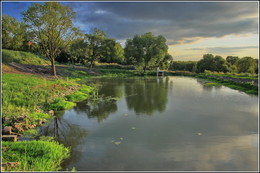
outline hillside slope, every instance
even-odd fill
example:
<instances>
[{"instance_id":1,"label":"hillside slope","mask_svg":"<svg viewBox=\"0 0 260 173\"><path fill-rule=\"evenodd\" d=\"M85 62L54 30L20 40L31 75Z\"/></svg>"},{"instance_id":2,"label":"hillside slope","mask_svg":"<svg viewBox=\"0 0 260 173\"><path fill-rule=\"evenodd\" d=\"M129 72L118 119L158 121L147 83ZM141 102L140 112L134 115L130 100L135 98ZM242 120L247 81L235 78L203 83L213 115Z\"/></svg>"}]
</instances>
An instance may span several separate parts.
<instances>
[{"instance_id":1,"label":"hillside slope","mask_svg":"<svg viewBox=\"0 0 260 173\"><path fill-rule=\"evenodd\" d=\"M2 62L5 63L9 63L13 62L23 64L40 65L48 65L51 63L46 59L48 58L42 57L41 56L28 52L21 51L17 51L4 49L2 51Z\"/></svg>"}]
</instances>

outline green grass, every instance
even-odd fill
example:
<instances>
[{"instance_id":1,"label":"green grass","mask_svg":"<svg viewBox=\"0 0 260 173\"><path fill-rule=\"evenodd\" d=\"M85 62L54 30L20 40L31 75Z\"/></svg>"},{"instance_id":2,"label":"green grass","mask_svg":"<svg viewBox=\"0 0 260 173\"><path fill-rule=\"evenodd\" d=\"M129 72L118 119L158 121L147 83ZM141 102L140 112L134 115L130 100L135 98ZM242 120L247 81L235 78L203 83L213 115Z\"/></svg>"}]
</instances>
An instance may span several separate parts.
<instances>
[{"instance_id":1,"label":"green grass","mask_svg":"<svg viewBox=\"0 0 260 173\"><path fill-rule=\"evenodd\" d=\"M82 85L82 86L79 90L74 93L70 95L67 95L66 97L68 101L77 102L82 101L88 99L90 95L89 95L93 90L93 88L89 86L85 85Z\"/></svg>"},{"instance_id":2,"label":"green grass","mask_svg":"<svg viewBox=\"0 0 260 173\"><path fill-rule=\"evenodd\" d=\"M64 146L53 141L23 141L21 142L2 142L2 163L11 162L20 162L20 165L18 165L12 168L10 167L5 168L5 171L57 171L61 169L60 165L64 159L68 158L69 156L69 148L64 147Z\"/></svg>"},{"instance_id":3,"label":"green grass","mask_svg":"<svg viewBox=\"0 0 260 173\"><path fill-rule=\"evenodd\" d=\"M19 115L22 113L32 113L38 110L45 110L45 106L53 102L54 102L54 98L59 97L69 92L67 88L74 87L79 85L73 81L68 81L61 79L54 79L52 80L33 75L15 74L2 74L2 92L3 92L2 96L3 100L2 104L2 108L3 117L8 116L14 116ZM29 114L32 115L34 114Z\"/></svg>"},{"instance_id":4,"label":"green grass","mask_svg":"<svg viewBox=\"0 0 260 173\"><path fill-rule=\"evenodd\" d=\"M72 102L80 101L88 98L93 88L86 86L82 86L74 80L70 79L49 79L41 77L35 75L15 74L8 74L4 73L2 76L2 99L3 97L2 106L2 117L17 117L21 115L25 115L29 117L32 123L39 119L47 119L51 117L48 113L49 110L63 110L71 108L76 104ZM5 127L8 124L4 124Z\"/></svg>"},{"instance_id":5,"label":"green grass","mask_svg":"<svg viewBox=\"0 0 260 173\"><path fill-rule=\"evenodd\" d=\"M199 74L201 75L197 75L194 77L201 78L211 81L215 82L217 84L223 85L231 88L237 90L242 91L248 94L251 94L258 95L258 87L257 85L253 85L250 83L237 83L232 81L224 80L212 77L208 77L207 75Z\"/></svg>"},{"instance_id":6,"label":"green grass","mask_svg":"<svg viewBox=\"0 0 260 173\"><path fill-rule=\"evenodd\" d=\"M24 64L41 65L50 64L49 60L47 58L43 57L40 56L29 52L18 51L3 49L2 52L2 62L5 63L15 62L17 63Z\"/></svg>"},{"instance_id":7,"label":"green grass","mask_svg":"<svg viewBox=\"0 0 260 173\"><path fill-rule=\"evenodd\" d=\"M203 85L210 86L217 86L222 84L216 83L206 83Z\"/></svg>"},{"instance_id":8,"label":"green grass","mask_svg":"<svg viewBox=\"0 0 260 173\"><path fill-rule=\"evenodd\" d=\"M68 101L67 101L63 98L55 98L55 100L51 103L46 106L48 108L46 109L58 111L61 110L66 110L74 107L76 104L72 102Z\"/></svg>"}]
</instances>

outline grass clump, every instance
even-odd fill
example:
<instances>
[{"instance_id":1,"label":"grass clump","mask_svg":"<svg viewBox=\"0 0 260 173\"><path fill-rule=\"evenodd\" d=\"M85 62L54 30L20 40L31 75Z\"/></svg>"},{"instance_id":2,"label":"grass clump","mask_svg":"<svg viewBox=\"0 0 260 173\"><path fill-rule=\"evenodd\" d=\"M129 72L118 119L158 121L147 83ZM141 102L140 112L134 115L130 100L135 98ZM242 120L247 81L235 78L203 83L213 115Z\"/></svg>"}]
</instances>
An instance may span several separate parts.
<instances>
[{"instance_id":1,"label":"grass clump","mask_svg":"<svg viewBox=\"0 0 260 173\"><path fill-rule=\"evenodd\" d=\"M2 142L2 147L4 152L2 154L2 163L12 162L16 162L20 163L17 166L13 167L5 167L5 171L57 171L61 169L60 165L63 160L69 157L69 148L64 147L64 146L53 141L23 141L19 142Z\"/></svg>"},{"instance_id":2,"label":"grass clump","mask_svg":"<svg viewBox=\"0 0 260 173\"><path fill-rule=\"evenodd\" d=\"M85 100L89 98L90 94L93 90L93 87L88 86L86 85L82 85L82 86L79 90L74 93L70 95L67 95L66 97L68 101L77 102Z\"/></svg>"},{"instance_id":3,"label":"grass clump","mask_svg":"<svg viewBox=\"0 0 260 173\"><path fill-rule=\"evenodd\" d=\"M206 83L203 85L210 86L218 86L222 84L217 83Z\"/></svg>"},{"instance_id":4,"label":"grass clump","mask_svg":"<svg viewBox=\"0 0 260 173\"><path fill-rule=\"evenodd\" d=\"M2 52L2 62L5 63L15 62L17 63L24 64L41 65L50 64L49 61L45 58L35 54L28 52L18 51L3 49Z\"/></svg>"},{"instance_id":5,"label":"grass clump","mask_svg":"<svg viewBox=\"0 0 260 173\"><path fill-rule=\"evenodd\" d=\"M46 107L51 110L56 110L56 111L69 109L75 106L76 104L72 102L68 101L66 101L62 98L56 98L53 103L51 103Z\"/></svg>"}]
</instances>

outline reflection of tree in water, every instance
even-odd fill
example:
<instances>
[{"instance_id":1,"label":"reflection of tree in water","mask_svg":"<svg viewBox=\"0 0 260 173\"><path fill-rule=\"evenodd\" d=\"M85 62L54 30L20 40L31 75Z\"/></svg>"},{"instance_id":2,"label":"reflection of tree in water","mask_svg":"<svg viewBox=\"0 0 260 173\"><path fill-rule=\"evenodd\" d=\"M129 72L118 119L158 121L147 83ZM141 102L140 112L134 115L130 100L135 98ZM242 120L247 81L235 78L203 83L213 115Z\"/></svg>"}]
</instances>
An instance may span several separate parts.
<instances>
[{"instance_id":1,"label":"reflection of tree in water","mask_svg":"<svg viewBox=\"0 0 260 173\"><path fill-rule=\"evenodd\" d=\"M53 121L46 125L41 128L41 135L54 137L55 141L56 141L62 144L67 147L70 147L72 152L72 156L63 163L63 165L68 163L72 161L72 159L74 163L75 161L80 159L80 156L81 152L77 151L76 148L81 142L81 140L85 138L87 136L88 132L84 129L83 129L76 125L71 123L63 118L63 116L64 112L58 112L55 116L53 120Z\"/></svg>"},{"instance_id":2,"label":"reflection of tree in water","mask_svg":"<svg viewBox=\"0 0 260 173\"><path fill-rule=\"evenodd\" d=\"M105 78L101 79L95 79L92 81L91 82L94 86L98 87L98 92L100 96L111 97L119 99L121 99L123 95L123 89L124 79L118 79L112 78L114 79L108 78Z\"/></svg>"},{"instance_id":3,"label":"reflection of tree in water","mask_svg":"<svg viewBox=\"0 0 260 173\"><path fill-rule=\"evenodd\" d=\"M168 78L156 78L158 79L154 79L136 80L130 84L127 84L125 87L126 99L128 108L133 110L138 114L144 114L151 115L156 111L162 112L166 109L168 89L168 85L169 81ZM156 82L153 80L157 80Z\"/></svg>"},{"instance_id":4,"label":"reflection of tree in water","mask_svg":"<svg viewBox=\"0 0 260 173\"><path fill-rule=\"evenodd\" d=\"M123 95L123 86L124 80L122 79L113 79L109 78L103 79L105 78L101 79L95 79L90 81L92 86L93 85L98 88L98 98L94 98L87 101L78 103L74 110L78 113L82 112L86 113L89 118L96 118L98 122L100 122L108 118L110 114L115 112L117 111L117 107L116 100L122 99Z\"/></svg>"},{"instance_id":5,"label":"reflection of tree in water","mask_svg":"<svg viewBox=\"0 0 260 173\"><path fill-rule=\"evenodd\" d=\"M95 99L87 101L77 103L77 105L74 109L77 113L78 115L80 112L84 112L88 117L89 118L96 118L98 122L102 122L100 121L107 119L111 113L113 113L117 111L117 106L116 101L114 98L108 97L107 98L103 97L99 97L98 99Z\"/></svg>"},{"instance_id":6,"label":"reflection of tree in water","mask_svg":"<svg viewBox=\"0 0 260 173\"><path fill-rule=\"evenodd\" d=\"M56 141L65 145L66 146L73 146L77 145L80 141L80 140L86 136L87 136L87 131L86 131L83 129L79 128L79 126L72 124L68 121L63 118L63 116L62 116L64 112L60 112L56 114L52 122L42 127L41 131L41 135L54 137Z\"/></svg>"},{"instance_id":7,"label":"reflection of tree in water","mask_svg":"<svg viewBox=\"0 0 260 173\"><path fill-rule=\"evenodd\" d=\"M85 110L89 118L96 118L98 122L102 122L100 121L107 119L111 113L113 113L117 111L117 107L116 100L115 100L111 98L105 98L101 99L96 102L89 102L91 103L86 106L88 107L85 107Z\"/></svg>"}]
</instances>

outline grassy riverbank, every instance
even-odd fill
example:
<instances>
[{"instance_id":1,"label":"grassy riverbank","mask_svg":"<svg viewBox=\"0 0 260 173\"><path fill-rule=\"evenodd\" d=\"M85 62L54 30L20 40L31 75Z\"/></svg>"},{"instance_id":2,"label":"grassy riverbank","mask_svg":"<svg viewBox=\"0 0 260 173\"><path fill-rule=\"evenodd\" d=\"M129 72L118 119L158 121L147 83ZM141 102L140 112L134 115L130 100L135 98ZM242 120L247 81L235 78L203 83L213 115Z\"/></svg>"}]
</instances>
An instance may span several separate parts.
<instances>
[{"instance_id":1,"label":"grassy riverbank","mask_svg":"<svg viewBox=\"0 0 260 173\"><path fill-rule=\"evenodd\" d=\"M237 90L242 91L248 94L251 94L258 95L258 75L244 74L233 74L209 73L199 73L181 72L168 72L168 75L179 76L188 76L197 78L201 78L209 81L210 82L214 82L214 85L223 85L231 88Z\"/></svg>"},{"instance_id":2,"label":"grassy riverbank","mask_svg":"<svg viewBox=\"0 0 260 173\"><path fill-rule=\"evenodd\" d=\"M68 109L75 106L75 102L81 101L87 99L91 94L93 88L89 86L79 84L76 80L63 78L55 78L36 75L25 74L3 73L2 76L2 96L3 100L2 105L2 127L8 126L12 126L12 133L23 135L37 132L33 129L40 125L48 119L52 119L54 111ZM60 168L59 166L62 160L68 157L69 150L62 145L54 142L46 141L31 141L23 142L20 141L16 142L3 142L3 150L2 161L6 163L3 169L10 171L55 171ZM19 162L19 165L11 166L8 162Z\"/></svg>"}]
</instances>

